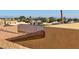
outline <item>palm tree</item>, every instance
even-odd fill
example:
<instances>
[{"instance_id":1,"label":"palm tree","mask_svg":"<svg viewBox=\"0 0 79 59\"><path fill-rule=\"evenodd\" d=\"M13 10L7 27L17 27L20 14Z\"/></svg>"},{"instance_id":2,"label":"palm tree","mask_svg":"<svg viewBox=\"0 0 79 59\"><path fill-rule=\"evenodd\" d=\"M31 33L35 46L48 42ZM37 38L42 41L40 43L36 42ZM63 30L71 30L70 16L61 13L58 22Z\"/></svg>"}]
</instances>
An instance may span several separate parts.
<instances>
[{"instance_id":1,"label":"palm tree","mask_svg":"<svg viewBox=\"0 0 79 59\"><path fill-rule=\"evenodd\" d=\"M61 22L64 23L63 15L63 11L61 10L60 9L61 18Z\"/></svg>"}]
</instances>

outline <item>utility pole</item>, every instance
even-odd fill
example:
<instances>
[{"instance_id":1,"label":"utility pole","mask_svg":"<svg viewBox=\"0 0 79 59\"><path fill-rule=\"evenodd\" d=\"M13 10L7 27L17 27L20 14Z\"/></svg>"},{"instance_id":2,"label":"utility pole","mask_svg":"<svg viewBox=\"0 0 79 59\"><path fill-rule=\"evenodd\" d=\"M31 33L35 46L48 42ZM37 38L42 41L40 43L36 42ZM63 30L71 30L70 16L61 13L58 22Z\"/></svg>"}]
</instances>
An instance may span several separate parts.
<instances>
[{"instance_id":1,"label":"utility pole","mask_svg":"<svg viewBox=\"0 0 79 59\"><path fill-rule=\"evenodd\" d=\"M63 15L63 11L61 10L60 9L61 19L61 23L64 23Z\"/></svg>"}]
</instances>

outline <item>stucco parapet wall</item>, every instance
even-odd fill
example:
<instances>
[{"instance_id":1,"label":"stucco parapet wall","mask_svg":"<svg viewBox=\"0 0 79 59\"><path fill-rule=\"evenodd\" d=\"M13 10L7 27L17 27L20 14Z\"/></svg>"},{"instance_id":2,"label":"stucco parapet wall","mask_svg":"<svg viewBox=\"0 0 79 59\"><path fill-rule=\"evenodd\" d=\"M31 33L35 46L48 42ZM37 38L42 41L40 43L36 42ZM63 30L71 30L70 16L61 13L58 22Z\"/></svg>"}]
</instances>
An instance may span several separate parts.
<instances>
[{"instance_id":1,"label":"stucco parapet wall","mask_svg":"<svg viewBox=\"0 0 79 59\"><path fill-rule=\"evenodd\" d=\"M42 26L37 26L24 24L19 24L18 27L18 31L28 33L33 33L39 31L44 30Z\"/></svg>"},{"instance_id":2,"label":"stucco parapet wall","mask_svg":"<svg viewBox=\"0 0 79 59\"><path fill-rule=\"evenodd\" d=\"M12 37L5 39L7 40L11 40L9 41L16 40L25 39L26 38L38 35L45 35L45 32L42 30L39 31L31 33L26 33L22 35L17 36L10 38Z\"/></svg>"},{"instance_id":3,"label":"stucco parapet wall","mask_svg":"<svg viewBox=\"0 0 79 59\"><path fill-rule=\"evenodd\" d=\"M42 35L43 33L43 31L37 31L39 32L31 33L29 34L16 37L5 39L7 40L1 40L0 42L0 46L1 48L12 49L30 49L30 48L22 46L22 45L14 43L15 42L8 41L10 40L14 40L18 39L16 40L23 38L21 39L29 37L36 35Z\"/></svg>"}]
</instances>

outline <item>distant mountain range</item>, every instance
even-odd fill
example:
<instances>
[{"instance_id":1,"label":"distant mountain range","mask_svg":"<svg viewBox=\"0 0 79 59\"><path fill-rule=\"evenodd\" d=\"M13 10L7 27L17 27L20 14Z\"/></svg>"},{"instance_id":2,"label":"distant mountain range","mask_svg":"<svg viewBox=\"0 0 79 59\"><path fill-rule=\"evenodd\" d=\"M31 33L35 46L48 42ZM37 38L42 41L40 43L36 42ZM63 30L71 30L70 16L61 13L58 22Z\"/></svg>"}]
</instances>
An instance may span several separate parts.
<instances>
[{"instance_id":1,"label":"distant mountain range","mask_svg":"<svg viewBox=\"0 0 79 59\"><path fill-rule=\"evenodd\" d=\"M12 16L0 16L0 18L15 18Z\"/></svg>"}]
</instances>

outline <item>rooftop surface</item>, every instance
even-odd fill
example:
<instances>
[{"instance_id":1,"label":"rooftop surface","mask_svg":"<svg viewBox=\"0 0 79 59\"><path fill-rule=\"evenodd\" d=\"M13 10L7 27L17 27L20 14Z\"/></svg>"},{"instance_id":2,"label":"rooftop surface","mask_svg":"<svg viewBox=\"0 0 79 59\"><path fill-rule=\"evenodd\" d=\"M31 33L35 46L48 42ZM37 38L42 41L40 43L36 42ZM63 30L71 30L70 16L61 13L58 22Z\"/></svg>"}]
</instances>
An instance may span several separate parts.
<instances>
[{"instance_id":1,"label":"rooftop surface","mask_svg":"<svg viewBox=\"0 0 79 59\"><path fill-rule=\"evenodd\" d=\"M54 25L49 25L46 27L44 27L45 35L45 37L44 38L40 38L39 36L30 37L30 38L23 39L20 41L21 40L17 41L13 41L16 43L23 45L23 46L36 49L36 48L39 49L40 48L41 49L45 49L58 48L79 48L79 30L75 30L75 29L79 29L79 23L74 23L70 24L66 24ZM63 29L64 28L66 29Z\"/></svg>"},{"instance_id":2,"label":"rooftop surface","mask_svg":"<svg viewBox=\"0 0 79 59\"><path fill-rule=\"evenodd\" d=\"M18 39L18 37L26 34L27 33L17 32L16 31L16 26L8 26L5 28L0 27L1 31L0 29L0 47L3 48L8 48L6 49L12 48L10 49L19 48L26 48L28 47L24 47L20 45L9 41L8 39L11 39L17 37Z\"/></svg>"},{"instance_id":3,"label":"rooftop surface","mask_svg":"<svg viewBox=\"0 0 79 59\"><path fill-rule=\"evenodd\" d=\"M65 24L53 25L49 25L45 27L52 27L61 28L72 29L79 29L79 23L71 23L69 24Z\"/></svg>"},{"instance_id":4,"label":"rooftop surface","mask_svg":"<svg viewBox=\"0 0 79 59\"><path fill-rule=\"evenodd\" d=\"M35 26L27 25L29 26L25 25L21 26L21 24L18 28L17 25L15 26L7 26L2 28L1 26L0 30L1 28L0 33L0 47L3 48L9 48L7 49L12 48L10 49L15 48L22 48L20 49L24 48L28 48L26 47L25 47L19 44L12 42L10 41L13 40L17 40L23 38L27 38L27 37L35 35L40 34L39 32L37 33L34 32L41 31L39 28L40 27ZM16 30L20 29L20 32ZM19 29L19 27L20 27L20 28ZM22 31L22 32L21 33L21 31ZM30 33L31 33L31 34L30 35Z\"/></svg>"},{"instance_id":5,"label":"rooftop surface","mask_svg":"<svg viewBox=\"0 0 79 59\"><path fill-rule=\"evenodd\" d=\"M12 33L4 31L0 31L0 39L5 39L3 40L10 38L18 36L24 35L24 33Z\"/></svg>"},{"instance_id":6,"label":"rooftop surface","mask_svg":"<svg viewBox=\"0 0 79 59\"><path fill-rule=\"evenodd\" d=\"M19 33L15 34L17 33L13 33L2 31L0 31L0 47L9 49L10 47L11 49L18 48L26 48L28 47L24 47L18 44L11 42L7 40L7 39L11 38L10 39L14 37L17 37L25 34L21 33Z\"/></svg>"}]
</instances>

